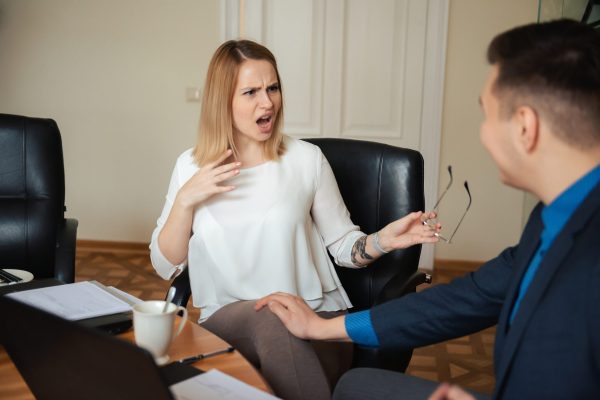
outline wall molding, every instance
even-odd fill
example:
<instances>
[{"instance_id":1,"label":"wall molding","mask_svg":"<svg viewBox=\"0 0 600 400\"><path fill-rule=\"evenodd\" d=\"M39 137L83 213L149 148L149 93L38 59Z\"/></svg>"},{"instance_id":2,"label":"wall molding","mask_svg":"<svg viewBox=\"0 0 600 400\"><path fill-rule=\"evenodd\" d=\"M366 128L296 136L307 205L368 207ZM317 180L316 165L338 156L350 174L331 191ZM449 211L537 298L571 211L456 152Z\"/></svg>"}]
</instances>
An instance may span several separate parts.
<instances>
[{"instance_id":1,"label":"wall molding","mask_svg":"<svg viewBox=\"0 0 600 400\"><path fill-rule=\"evenodd\" d=\"M445 80L445 66L448 30L449 8L449 0L430 0L428 4L429 9L428 14L426 45L425 76L422 105L423 114L421 130L421 140L420 151L426 163L424 186L424 191L426 198L426 209L432 208L438 196L442 127L443 104ZM424 246L420 257L420 268L434 270L434 246Z\"/></svg>"}]
</instances>

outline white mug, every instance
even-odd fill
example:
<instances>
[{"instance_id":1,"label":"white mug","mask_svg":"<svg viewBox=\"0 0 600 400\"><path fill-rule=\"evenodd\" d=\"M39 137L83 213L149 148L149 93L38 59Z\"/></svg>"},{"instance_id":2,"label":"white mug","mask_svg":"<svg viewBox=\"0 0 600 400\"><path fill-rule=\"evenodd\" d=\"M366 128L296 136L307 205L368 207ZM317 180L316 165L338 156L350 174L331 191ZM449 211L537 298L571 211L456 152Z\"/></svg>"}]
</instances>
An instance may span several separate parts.
<instances>
[{"instance_id":1,"label":"white mug","mask_svg":"<svg viewBox=\"0 0 600 400\"><path fill-rule=\"evenodd\" d=\"M153 355L156 362L159 365L165 364L169 358L167 352L173 338L180 334L184 326L187 319L187 311L184 307L169 303L166 312L162 312L165 305L165 301L144 301L133 306L133 314L134 332L135 340L137 345L146 349ZM175 333L173 336L173 328L175 316L179 311L183 311L183 316Z\"/></svg>"}]
</instances>

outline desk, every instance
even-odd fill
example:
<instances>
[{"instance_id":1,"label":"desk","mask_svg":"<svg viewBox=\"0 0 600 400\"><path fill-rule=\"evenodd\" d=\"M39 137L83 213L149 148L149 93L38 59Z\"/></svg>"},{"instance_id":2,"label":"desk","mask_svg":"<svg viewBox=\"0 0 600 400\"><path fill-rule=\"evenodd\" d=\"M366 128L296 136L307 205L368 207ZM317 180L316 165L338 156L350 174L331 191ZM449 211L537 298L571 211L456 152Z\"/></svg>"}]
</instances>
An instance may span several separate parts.
<instances>
[{"instance_id":1,"label":"desk","mask_svg":"<svg viewBox=\"0 0 600 400\"><path fill-rule=\"evenodd\" d=\"M175 360L194 355L219 350L227 347L227 343L215 335L193 322L188 321L180 335L174 339L169 352L171 360ZM192 364L193 366L207 371L214 368L230 375L244 382L269 393L272 393L268 385L261 376L254 368L242 355L238 351L213 357ZM6 400L11 399L35 399L4 349L0 345L0 399ZM117 336L125 340L134 341L133 329Z\"/></svg>"}]
</instances>

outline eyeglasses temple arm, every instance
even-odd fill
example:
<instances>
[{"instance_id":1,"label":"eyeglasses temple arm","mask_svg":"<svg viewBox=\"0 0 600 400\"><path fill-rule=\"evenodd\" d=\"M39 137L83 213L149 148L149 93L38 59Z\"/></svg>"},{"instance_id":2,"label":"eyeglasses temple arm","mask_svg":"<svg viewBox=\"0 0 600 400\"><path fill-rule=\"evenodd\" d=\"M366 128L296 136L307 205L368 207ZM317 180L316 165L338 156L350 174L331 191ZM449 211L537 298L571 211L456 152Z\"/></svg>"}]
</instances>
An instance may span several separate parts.
<instances>
[{"instance_id":1,"label":"eyeglasses temple arm","mask_svg":"<svg viewBox=\"0 0 600 400\"><path fill-rule=\"evenodd\" d=\"M450 244L455 234L459 228L462 222L470 208L472 202L472 198L467 181L464 181L464 186L467 192L469 199L469 201L467 206L460 220L449 239L446 241Z\"/></svg>"},{"instance_id":2,"label":"eyeglasses temple arm","mask_svg":"<svg viewBox=\"0 0 600 400\"><path fill-rule=\"evenodd\" d=\"M436 202L432 209L432 211L437 211L437 209L441 201L444 197L448 190L451 186L453 182L452 166L448 165L447 169L450 177L450 180L444 191L442 193Z\"/></svg>"}]
</instances>

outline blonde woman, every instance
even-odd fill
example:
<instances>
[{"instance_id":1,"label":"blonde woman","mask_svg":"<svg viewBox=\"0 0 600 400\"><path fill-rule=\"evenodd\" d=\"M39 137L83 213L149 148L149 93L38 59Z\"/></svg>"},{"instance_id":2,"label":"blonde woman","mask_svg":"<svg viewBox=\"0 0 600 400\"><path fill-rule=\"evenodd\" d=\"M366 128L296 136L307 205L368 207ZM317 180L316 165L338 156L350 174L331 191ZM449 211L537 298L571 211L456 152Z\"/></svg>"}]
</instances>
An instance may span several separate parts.
<instances>
[{"instance_id":1,"label":"blonde woman","mask_svg":"<svg viewBox=\"0 0 600 400\"><path fill-rule=\"evenodd\" d=\"M351 347L344 343L315 344L295 338L269 310L254 311L255 300L279 290L300 296L321 316L332 317L343 313L352 306L327 255L328 250L339 265L356 268L365 266L386 252L420 243L436 242L435 230L420 223L431 214L413 213L368 236L351 222L330 167L317 146L282 135L283 111L282 86L275 59L268 49L251 41L227 41L217 49L210 63L206 79L197 145L180 156L175 165L163 210L153 234L150 247L153 266L161 277L168 279L181 268L188 267L194 306L201 308L200 323L233 345L258 368L278 396L287 399L328 399L337 376L350 366Z\"/></svg>"}]
</instances>

